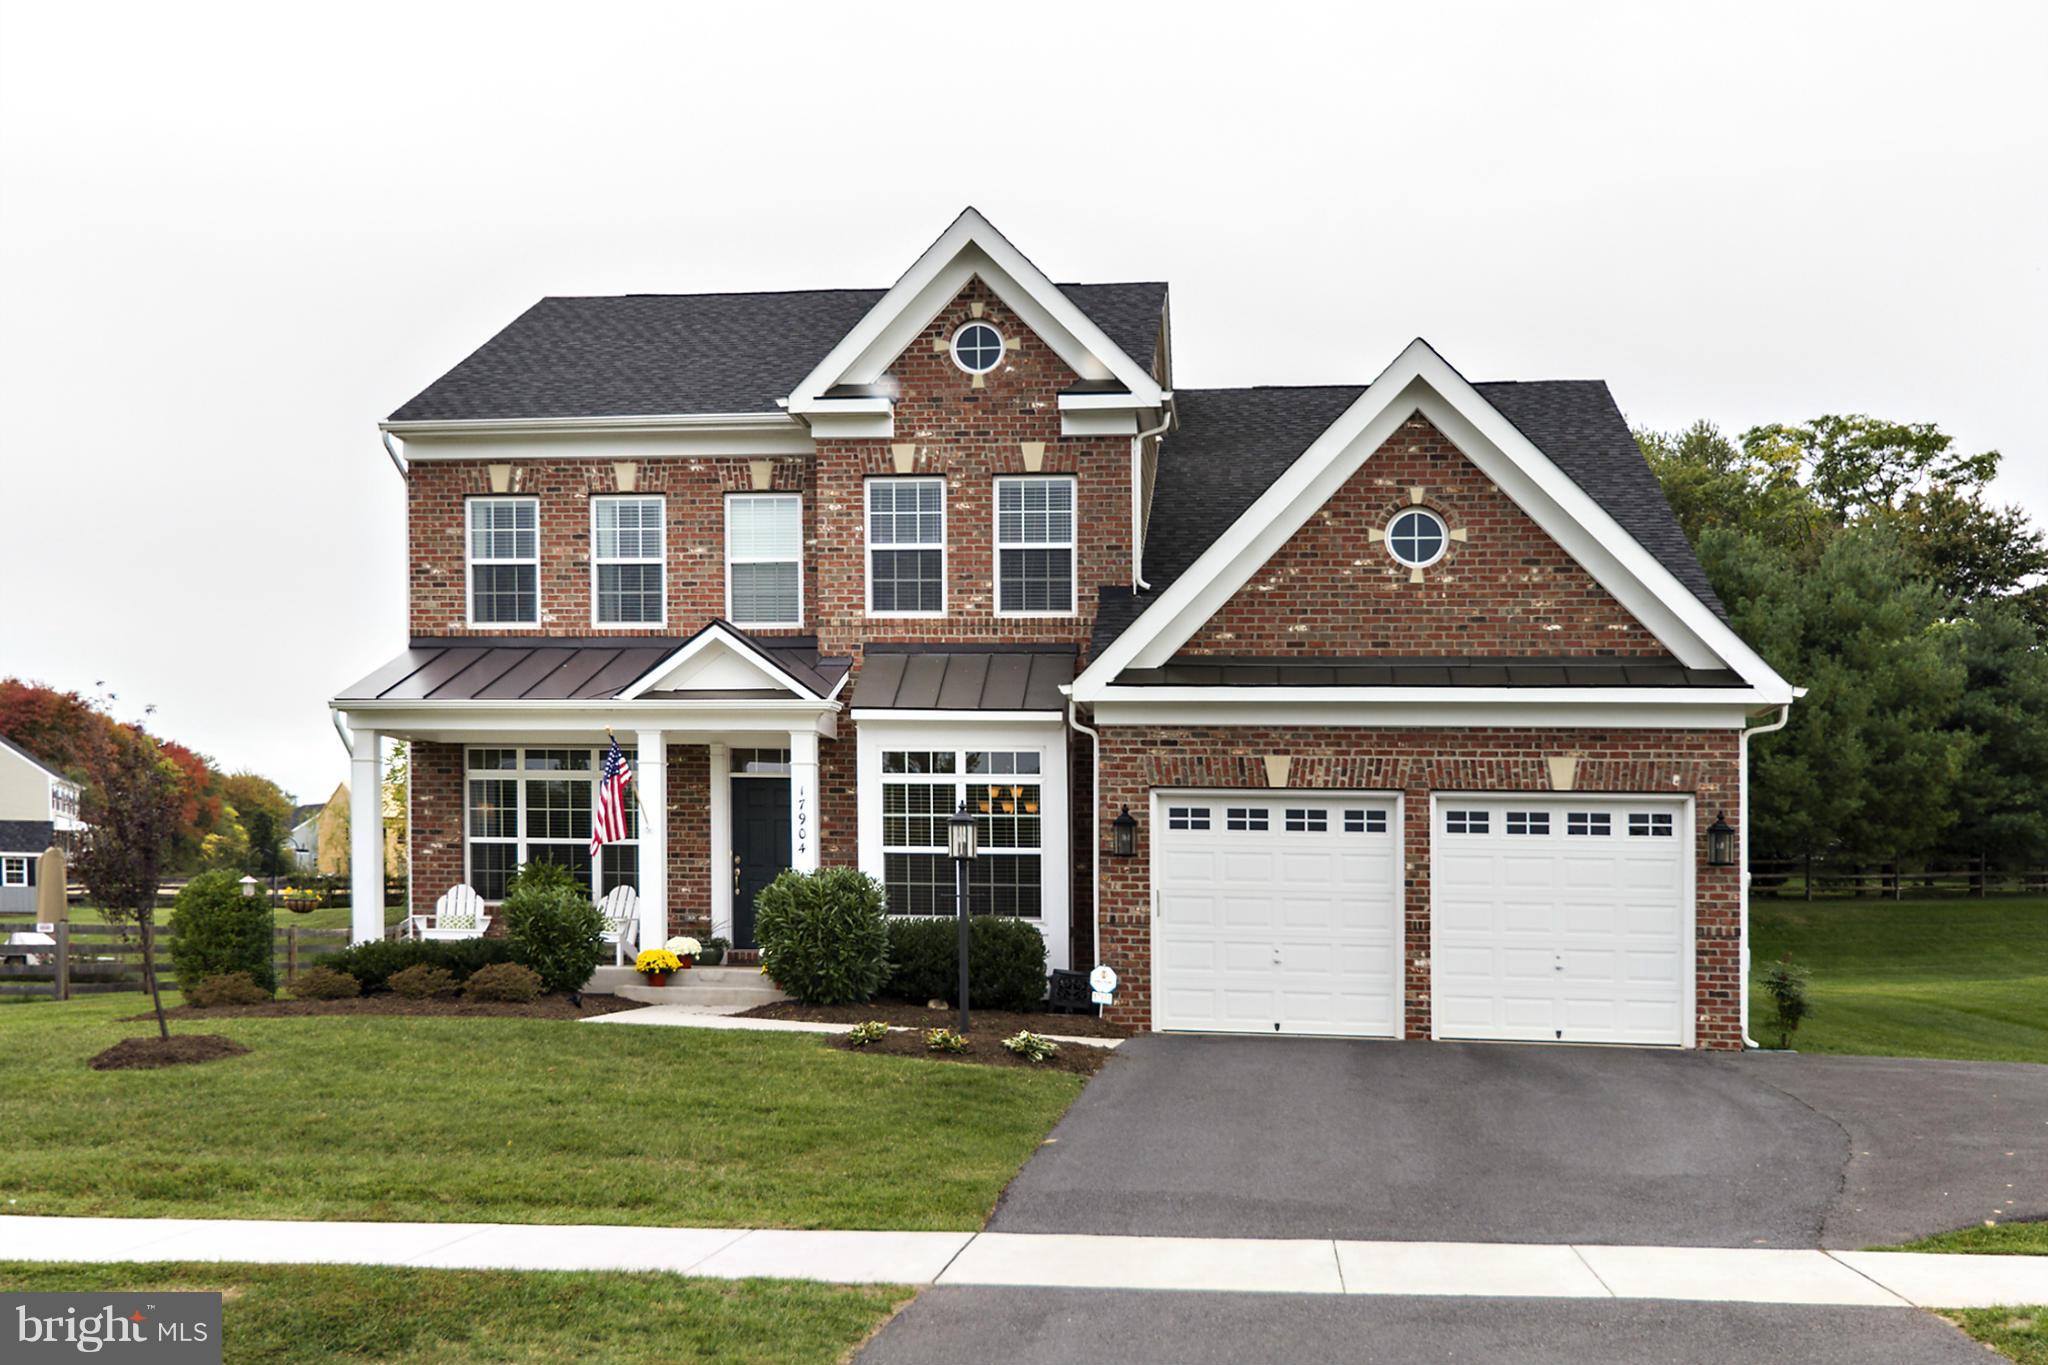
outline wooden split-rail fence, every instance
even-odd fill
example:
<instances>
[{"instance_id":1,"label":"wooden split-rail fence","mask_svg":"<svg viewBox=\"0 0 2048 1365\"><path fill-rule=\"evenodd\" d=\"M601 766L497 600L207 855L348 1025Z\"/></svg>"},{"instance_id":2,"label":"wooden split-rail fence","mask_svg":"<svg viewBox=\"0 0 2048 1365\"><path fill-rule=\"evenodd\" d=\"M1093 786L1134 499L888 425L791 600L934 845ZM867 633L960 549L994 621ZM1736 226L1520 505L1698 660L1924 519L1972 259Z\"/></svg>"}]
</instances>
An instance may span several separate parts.
<instances>
[{"instance_id":1,"label":"wooden split-rail fence","mask_svg":"<svg viewBox=\"0 0 2048 1365\"><path fill-rule=\"evenodd\" d=\"M7 943L16 932L40 930L32 915L0 914L0 997L35 996L65 1000L79 995L144 990L141 932L134 924L59 922L41 930L55 940L50 944ZM351 932L344 928L309 928L287 925L273 929L273 964L280 984L321 957L347 946ZM177 986L169 958L173 931L161 923L154 928L156 966L163 989Z\"/></svg>"}]
</instances>

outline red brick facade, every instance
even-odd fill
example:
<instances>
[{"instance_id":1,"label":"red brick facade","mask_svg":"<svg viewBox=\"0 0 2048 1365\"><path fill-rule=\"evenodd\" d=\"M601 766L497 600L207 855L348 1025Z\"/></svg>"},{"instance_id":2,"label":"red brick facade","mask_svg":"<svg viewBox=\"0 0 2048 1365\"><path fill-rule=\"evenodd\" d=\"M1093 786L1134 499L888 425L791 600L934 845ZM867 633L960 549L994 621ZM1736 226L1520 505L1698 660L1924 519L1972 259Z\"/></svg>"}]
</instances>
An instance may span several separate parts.
<instances>
[{"instance_id":1,"label":"red brick facade","mask_svg":"<svg viewBox=\"0 0 2048 1365\"><path fill-rule=\"evenodd\" d=\"M1447 656L1663 655L1666 648L1430 423L1414 416L1193 636L1181 652L1206 655ZM1412 504L1419 488L1422 505L1440 516L1453 534L1447 552L1416 581L1370 533L1384 531L1399 510Z\"/></svg>"},{"instance_id":2,"label":"red brick facade","mask_svg":"<svg viewBox=\"0 0 2048 1365\"><path fill-rule=\"evenodd\" d=\"M1550 729L1186 728L1103 726L1102 794L1096 808L1104 829L1122 806L1143 813L1154 788L1191 787L1265 789L1267 755L1289 756L1288 789L1399 792L1405 802L1405 1032L1412 1039L1430 1035L1430 794L1437 791L1552 791L1546 757L1571 755L1578 758L1572 791L1696 796L1696 961L1698 1046L1739 1048L1739 879L1736 868L1707 866L1704 829L1724 809L1733 823L1738 797L1738 738L1731 731ZM1142 1028L1151 1024L1150 839L1142 826L1135 858L1103 857L1100 923L1101 956L1122 978L1111 1017Z\"/></svg>"}]
</instances>

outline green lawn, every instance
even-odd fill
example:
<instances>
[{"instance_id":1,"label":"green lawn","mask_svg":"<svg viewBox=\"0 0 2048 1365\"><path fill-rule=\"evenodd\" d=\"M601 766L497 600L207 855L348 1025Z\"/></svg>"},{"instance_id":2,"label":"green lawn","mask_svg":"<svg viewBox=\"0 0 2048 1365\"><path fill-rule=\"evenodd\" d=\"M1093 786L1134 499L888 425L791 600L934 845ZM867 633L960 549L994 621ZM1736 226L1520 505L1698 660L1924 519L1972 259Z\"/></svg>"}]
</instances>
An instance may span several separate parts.
<instances>
[{"instance_id":1,"label":"green lawn","mask_svg":"<svg viewBox=\"0 0 2048 1365\"><path fill-rule=\"evenodd\" d=\"M1978 1341L2023 1365L2048 1365L2048 1306L2028 1306L1946 1311L1942 1315Z\"/></svg>"},{"instance_id":2,"label":"green lawn","mask_svg":"<svg viewBox=\"0 0 2048 1365\"><path fill-rule=\"evenodd\" d=\"M2048 896L1976 900L1795 902L1758 897L1753 903L1752 1035L1768 1046L1777 1042L1767 1023L1771 1008L1758 983L1763 969L1785 951L1812 968L1812 1012L1792 1041L1803 1052L2048 1062Z\"/></svg>"},{"instance_id":3,"label":"green lawn","mask_svg":"<svg viewBox=\"0 0 2048 1365\"><path fill-rule=\"evenodd\" d=\"M2012 1255L2048 1255L2048 1222L2015 1222L1986 1226L1979 1225L1941 1234L1898 1246L1876 1249L1889 1250Z\"/></svg>"},{"instance_id":4,"label":"green lawn","mask_svg":"<svg viewBox=\"0 0 2048 1365\"><path fill-rule=\"evenodd\" d=\"M274 921L277 928L291 927L332 929L352 927L351 910L345 906L326 906L302 914L289 911L280 905L274 910ZM105 923L105 913L100 907L82 905L70 907L69 917L76 923ZM403 903L391 902L385 906L385 921L388 926L396 924L405 917L407 910ZM158 909L157 924L169 924L174 908L166 904Z\"/></svg>"},{"instance_id":5,"label":"green lawn","mask_svg":"<svg viewBox=\"0 0 2048 1365\"><path fill-rule=\"evenodd\" d=\"M223 1291L223 1359L231 1365L311 1363L337 1359L436 1365L516 1361L528 1365L703 1363L707 1365L829 1365L845 1358L911 1296L909 1289L783 1281L718 1281L659 1274L454 1271L370 1267L213 1264L61 1264L0 1262L0 1284L11 1291L198 1290Z\"/></svg>"},{"instance_id":6,"label":"green lawn","mask_svg":"<svg viewBox=\"0 0 2048 1365\"><path fill-rule=\"evenodd\" d=\"M316 1017L175 1022L176 1031L225 1033L252 1048L250 1055L160 1071L92 1072L84 1061L119 1038L147 1033L149 1024L116 1022L144 1007L136 994L28 1004L0 1011L0 1075L8 1140L0 1146L0 1195L9 1213L978 1230L1004 1187L1082 1087L1078 1076L847 1054L817 1036L508 1019Z\"/></svg>"}]
</instances>

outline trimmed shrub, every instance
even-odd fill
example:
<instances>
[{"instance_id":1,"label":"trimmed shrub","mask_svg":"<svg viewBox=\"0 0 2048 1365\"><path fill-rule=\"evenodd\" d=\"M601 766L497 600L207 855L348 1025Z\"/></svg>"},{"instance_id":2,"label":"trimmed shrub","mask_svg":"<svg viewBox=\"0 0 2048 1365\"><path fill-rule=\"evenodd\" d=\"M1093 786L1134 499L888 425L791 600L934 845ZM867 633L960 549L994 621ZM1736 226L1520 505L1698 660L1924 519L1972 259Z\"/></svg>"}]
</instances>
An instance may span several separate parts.
<instances>
[{"instance_id":1,"label":"trimmed shrub","mask_svg":"<svg viewBox=\"0 0 2048 1365\"><path fill-rule=\"evenodd\" d=\"M422 962L392 974L388 981L390 990L406 998L423 999L454 995L460 987L452 974L445 969Z\"/></svg>"},{"instance_id":2,"label":"trimmed shrub","mask_svg":"<svg viewBox=\"0 0 2048 1365\"><path fill-rule=\"evenodd\" d=\"M235 972L208 976L196 986L183 993L186 1002L198 1008L265 1004L271 1000L272 992L252 980L247 972Z\"/></svg>"},{"instance_id":3,"label":"trimmed shrub","mask_svg":"<svg viewBox=\"0 0 2048 1365\"><path fill-rule=\"evenodd\" d=\"M473 974L461 985L462 993L470 1000L521 1003L532 1001L542 993L542 980L532 969L517 963L507 962L483 967Z\"/></svg>"},{"instance_id":4,"label":"trimmed shrub","mask_svg":"<svg viewBox=\"0 0 2048 1365\"><path fill-rule=\"evenodd\" d=\"M1045 939L1029 921L983 915L970 918L969 964L971 1008L1033 1011L1043 1003L1047 978ZM888 996L920 1004L938 998L957 1005L957 927L953 918L920 917L891 919L888 928L891 972L884 989Z\"/></svg>"},{"instance_id":5,"label":"trimmed shrub","mask_svg":"<svg viewBox=\"0 0 2048 1365\"><path fill-rule=\"evenodd\" d=\"M237 876L227 871L211 871L196 876L178 893L169 924L172 934L168 951L179 983L186 990L210 977L240 972L267 992L275 990L276 978L273 963L275 918L265 896L243 896Z\"/></svg>"},{"instance_id":6,"label":"trimmed shrub","mask_svg":"<svg viewBox=\"0 0 2048 1365\"><path fill-rule=\"evenodd\" d=\"M512 880L501 908L514 960L534 970L547 991L580 992L601 960L604 919L588 897L587 888L563 868L553 864L529 863Z\"/></svg>"},{"instance_id":7,"label":"trimmed shrub","mask_svg":"<svg viewBox=\"0 0 2048 1365\"><path fill-rule=\"evenodd\" d=\"M321 965L354 975L366 993L385 989L392 974L422 963L442 968L460 981L488 964L514 961L514 948L506 939L478 938L458 940L422 941L382 940L353 945L322 957Z\"/></svg>"},{"instance_id":8,"label":"trimmed shrub","mask_svg":"<svg viewBox=\"0 0 2048 1365\"><path fill-rule=\"evenodd\" d=\"M316 965L302 972L287 983L293 997L304 1000L326 1000L355 998L362 993L361 983L354 976L327 965Z\"/></svg>"},{"instance_id":9,"label":"trimmed shrub","mask_svg":"<svg viewBox=\"0 0 2048 1365\"><path fill-rule=\"evenodd\" d=\"M786 870L759 893L756 902L755 935L764 968L781 988L805 1004L859 1004L873 998L888 974L888 930L882 910L884 890L874 878L849 867L830 867L810 873Z\"/></svg>"}]
</instances>

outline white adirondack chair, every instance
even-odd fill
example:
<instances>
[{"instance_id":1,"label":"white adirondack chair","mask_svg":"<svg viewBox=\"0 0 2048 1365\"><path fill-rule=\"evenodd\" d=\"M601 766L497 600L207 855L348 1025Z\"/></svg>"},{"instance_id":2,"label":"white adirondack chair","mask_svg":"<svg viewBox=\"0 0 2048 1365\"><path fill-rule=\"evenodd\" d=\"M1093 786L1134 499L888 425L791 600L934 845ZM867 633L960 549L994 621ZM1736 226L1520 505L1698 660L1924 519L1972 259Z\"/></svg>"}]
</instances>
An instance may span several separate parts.
<instances>
[{"instance_id":1,"label":"white adirondack chair","mask_svg":"<svg viewBox=\"0 0 2048 1365\"><path fill-rule=\"evenodd\" d=\"M432 915L412 915L406 922L410 937L431 940L454 940L482 937L492 922L482 898L474 889L466 885L458 885L451 888L439 898Z\"/></svg>"},{"instance_id":2,"label":"white adirondack chair","mask_svg":"<svg viewBox=\"0 0 2048 1365\"><path fill-rule=\"evenodd\" d=\"M603 898L598 907L605 924L602 939L615 945L615 965L622 965L630 944L634 943L637 930L638 904L637 890L631 886L623 884L615 887Z\"/></svg>"}]
</instances>

